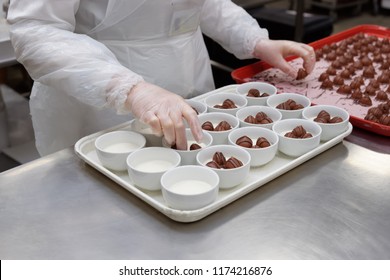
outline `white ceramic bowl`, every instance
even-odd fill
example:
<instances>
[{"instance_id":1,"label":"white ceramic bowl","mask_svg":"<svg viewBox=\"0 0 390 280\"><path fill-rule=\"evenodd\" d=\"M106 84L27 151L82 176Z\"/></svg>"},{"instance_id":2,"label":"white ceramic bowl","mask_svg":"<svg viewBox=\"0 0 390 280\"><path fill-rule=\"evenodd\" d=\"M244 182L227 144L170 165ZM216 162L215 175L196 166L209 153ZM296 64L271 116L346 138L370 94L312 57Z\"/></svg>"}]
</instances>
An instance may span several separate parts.
<instances>
[{"instance_id":1,"label":"white ceramic bowl","mask_svg":"<svg viewBox=\"0 0 390 280\"><path fill-rule=\"evenodd\" d=\"M262 82L248 82L246 83L240 84L236 89L237 93L243 96L245 96L248 101L248 106L257 105L266 105L266 100L267 100L269 96L274 95L277 93L277 88L274 86L268 83ZM266 93L270 95L266 97L253 97L247 96L247 94L250 89L255 89L259 90L260 94Z\"/></svg>"},{"instance_id":2,"label":"white ceramic bowl","mask_svg":"<svg viewBox=\"0 0 390 280\"><path fill-rule=\"evenodd\" d=\"M302 113L303 118L309 120L314 120L317 116L320 111L324 110L329 113L331 118L335 117L339 117L343 119L343 121L338 123L324 123L316 122L322 129L321 137L321 141L327 141L346 131L348 129L349 117L349 113L345 110L336 106L328 105L314 105L316 106L306 107Z\"/></svg>"},{"instance_id":3,"label":"white ceramic bowl","mask_svg":"<svg viewBox=\"0 0 390 280\"><path fill-rule=\"evenodd\" d=\"M282 94L277 94L269 97L267 100L267 106L274 108L278 110L282 113L282 119L297 118L301 118L303 110L311 105L311 102L309 98L303 95L298 94L294 93L280 93ZM295 110L285 110L276 108L278 105L282 103L288 101L286 100L290 99L294 100L297 104L301 104L304 108Z\"/></svg>"},{"instance_id":4,"label":"white ceramic bowl","mask_svg":"<svg viewBox=\"0 0 390 280\"><path fill-rule=\"evenodd\" d=\"M221 131L213 131L203 130L206 131L212 136L213 140L212 145L225 144L229 143L228 142L228 135L230 131L235 129L239 127L239 122L238 118L230 114L218 112L212 112L210 113L206 113L198 116L199 121L202 126L206 121L212 122L214 129L220 122L224 121L228 122L231 126L231 130Z\"/></svg>"},{"instance_id":5,"label":"white ceramic bowl","mask_svg":"<svg viewBox=\"0 0 390 280\"><path fill-rule=\"evenodd\" d=\"M186 132L188 150L176 150L179 154L181 157L181 165L195 165L196 163L196 156L197 154L200 150L211 145L213 140L212 136L207 131L203 131L203 137L201 141L200 142L196 142L192 134L191 130L187 127ZM191 150L189 149L192 144L197 144L202 147L201 148L201 149ZM165 147L170 148L172 147L166 143L165 139L163 139L161 144Z\"/></svg>"},{"instance_id":6,"label":"white ceramic bowl","mask_svg":"<svg viewBox=\"0 0 390 280\"><path fill-rule=\"evenodd\" d=\"M262 127L270 129L272 129L273 124L278 121L282 119L282 114L276 109L271 107L265 106L247 106L237 111L236 116L239 119L240 123L240 127ZM247 122L244 121L247 117L251 115L251 116L255 117L258 112L264 112L266 115L274 121L272 123L264 124L254 124Z\"/></svg>"},{"instance_id":7,"label":"white ceramic bowl","mask_svg":"<svg viewBox=\"0 0 390 280\"><path fill-rule=\"evenodd\" d=\"M203 114L207 112L207 105L203 102L197 100L191 99L186 99L185 101L193 108L195 109L198 114L199 115Z\"/></svg>"},{"instance_id":8,"label":"white ceramic bowl","mask_svg":"<svg viewBox=\"0 0 390 280\"><path fill-rule=\"evenodd\" d=\"M151 147L155 146L157 147L161 147L162 143L162 136L158 136L153 133L151 127L146 124L143 123L137 119L134 119L131 123L131 130L139 133L143 135L146 139L146 145L147 147Z\"/></svg>"},{"instance_id":9,"label":"white ceramic bowl","mask_svg":"<svg viewBox=\"0 0 390 280\"><path fill-rule=\"evenodd\" d=\"M302 155L310 151L319 146L322 129L318 124L312 121L303 119L285 119L287 120L282 120L274 124L273 131L277 133L279 137L279 151L289 156L293 157L297 157ZM307 132L311 133L313 137L309 138L292 138L284 136L287 132L290 132L296 127L300 125L303 126Z\"/></svg>"},{"instance_id":10,"label":"white ceramic bowl","mask_svg":"<svg viewBox=\"0 0 390 280\"><path fill-rule=\"evenodd\" d=\"M128 155L126 162L129 176L135 185L143 189L153 191L161 189L161 176L167 171L180 165L181 159L179 154L173 149L162 147L150 147L146 148L140 149Z\"/></svg>"},{"instance_id":11,"label":"white ceramic bowl","mask_svg":"<svg viewBox=\"0 0 390 280\"><path fill-rule=\"evenodd\" d=\"M208 112L221 112L230 114L234 116L239 109L246 106L247 104L247 100L245 97L235 93L223 92L219 92L221 93L216 93L205 98L205 102L207 106L208 110ZM222 103L227 99L228 99L232 100L235 104L237 108L228 109L216 108L213 106L218 105L222 105Z\"/></svg>"},{"instance_id":12,"label":"white ceramic bowl","mask_svg":"<svg viewBox=\"0 0 390 280\"><path fill-rule=\"evenodd\" d=\"M220 152L224 155L227 161L231 157L235 157L243 163L243 165L237 168L227 169L221 169L213 168L209 167L217 173L219 177L220 181L219 189L227 189L232 188L240 184L246 179L249 174L251 157L249 153L241 147L230 145L214 145L206 148L200 151L197 156L197 163L202 166L206 166L207 163L211 161L213 157L216 152Z\"/></svg>"},{"instance_id":13,"label":"white ceramic bowl","mask_svg":"<svg viewBox=\"0 0 390 280\"><path fill-rule=\"evenodd\" d=\"M250 153L251 157L250 165L253 167L260 166L266 164L272 160L275 156L278 150L278 146L279 140L278 135L273 131L266 128L258 127L243 127L235 130L230 133L228 137L229 140L229 144L236 146L240 146L236 144L237 139L243 136L248 136L252 141L253 145L255 145L258 138L262 137L266 138L271 145L269 147L261 148L249 148L241 147Z\"/></svg>"},{"instance_id":14,"label":"white ceramic bowl","mask_svg":"<svg viewBox=\"0 0 390 280\"><path fill-rule=\"evenodd\" d=\"M179 210L194 210L199 209L208 205L215 201L217 197L219 188L219 177L216 172L209 168L202 166L189 165L185 166L181 166L166 172L161 178L162 192L163 197L169 207Z\"/></svg>"},{"instance_id":15,"label":"white ceramic bowl","mask_svg":"<svg viewBox=\"0 0 390 280\"><path fill-rule=\"evenodd\" d=\"M126 171L126 159L129 154L136 150L144 147L146 143L146 140L144 136L138 133L131 131L113 131L104 134L98 137L95 141L95 147L98 158L104 167L116 171Z\"/></svg>"}]
</instances>

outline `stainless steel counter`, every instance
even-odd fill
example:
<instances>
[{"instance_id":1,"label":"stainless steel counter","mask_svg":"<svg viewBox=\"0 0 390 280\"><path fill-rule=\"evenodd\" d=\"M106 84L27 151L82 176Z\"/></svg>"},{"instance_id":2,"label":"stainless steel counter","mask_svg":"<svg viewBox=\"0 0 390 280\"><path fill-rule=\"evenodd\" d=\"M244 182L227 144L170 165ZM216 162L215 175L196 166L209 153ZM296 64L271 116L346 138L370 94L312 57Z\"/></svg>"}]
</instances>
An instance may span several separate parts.
<instances>
[{"instance_id":1,"label":"stainless steel counter","mask_svg":"<svg viewBox=\"0 0 390 280\"><path fill-rule=\"evenodd\" d=\"M200 221L188 224L177 223L164 216L78 159L71 149L64 150L0 174L0 259L307 259L390 259L390 155L365 148L350 142L345 141ZM382 147L388 151L388 138L380 138L384 141Z\"/></svg>"}]
</instances>

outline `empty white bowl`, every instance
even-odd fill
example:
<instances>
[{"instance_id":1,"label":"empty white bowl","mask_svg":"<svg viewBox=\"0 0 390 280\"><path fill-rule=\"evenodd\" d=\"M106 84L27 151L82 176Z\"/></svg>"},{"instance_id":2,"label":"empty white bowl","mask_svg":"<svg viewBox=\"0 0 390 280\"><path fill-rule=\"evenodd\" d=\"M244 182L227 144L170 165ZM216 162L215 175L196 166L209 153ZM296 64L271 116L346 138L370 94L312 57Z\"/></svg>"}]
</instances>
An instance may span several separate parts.
<instances>
[{"instance_id":1,"label":"empty white bowl","mask_svg":"<svg viewBox=\"0 0 390 280\"><path fill-rule=\"evenodd\" d=\"M241 95L245 97L248 101L248 106L257 105L266 105L266 100L267 100L269 96L274 95L277 93L277 88L274 86L268 83L262 82L248 82L246 83L241 84L236 88L236 92ZM260 93L261 94L266 93L270 95L266 97L253 97L247 96L248 92L251 89L257 89Z\"/></svg>"},{"instance_id":2,"label":"empty white bowl","mask_svg":"<svg viewBox=\"0 0 390 280\"><path fill-rule=\"evenodd\" d=\"M318 124L312 121L303 119L285 119L287 120L282 120L274 124L273 131L277 133L279 137L279 151L289 156L293 157L297 157L302 155L310 151L319 146L322 129ZM312 138L294 138L286 137L285 134L292 131L296 127L301 125L307 132L312 134Z\"/></svg>"},{"instance_id":3,"label":"empty white bowl","mask_svg":"<svg viewBox=\"0 0 390 280\"><path fill-rule=\"evenodd\" d=\"M324 123L316 122L322 129L321 137L321 141L327 141L346 131L348 129L349 117L349 113L345 110L339 107L330 105L314 105L316 106L306 107L302 113L303 118L309 120L314 120L321 111L324 110L329 113L331 118L335 117L339 117L344 121L337 123Z\"/></svg>"},{"instance_id":4,"label":"empty white bowl","mask_svg":"<svg viewBox=\"0 0 390 280\"><path fill-rule=\"evenodd\" d=\"M158 147L162 145L162 136L158 136L153 133L151 127L148 125L143 123L139 120L138 119L134 119L131 123L131 130L139 133L143 135L146 139L146 146L150 147L154 146Z\"/></svg>"},{"instance_id":5,"label":"empty white bowl","mask_svg":"<svg viewBox=\"0 0 390 280\"><path fill-rule=\"evenodd\" d=\"M126 171L126 159L129 154L136 150L144 147L146 143L146 140L144 136L138 133L131 131L113 131L104 134L98 137L95 141L95 147L98 158L104 167L108 168L115 171Z\"/></svg>"},{"instance_id":6,"label":"empty white bowl","mask_svg":"<svg viewBox=\"0 0 390 280\"><path fill-rule=\"evenodd\" d=\"M213 168L209 167L217 173L219 177L220 181L219 189L227 189L232 188L240 184L246 179L249 174L251 157L249 153L241 147L230 145L217 145L215 146L210 146L200 151L197 155L197 163L202 166L207 166L208 162L212 161L213 157L216 152L220 152L224 155L227 161L230 157L234 157L242 162L244 165L237 168L227 169L221 169Z\"/></svg>"},{"instance_id":7,"label":"empty white bowl","mask_svg":"<svg viewBox=\"0 0 390 280\"><path fill-rule=\"evenodd\" d=\"M229 143L228 142L228 135L230 131L235 129L239 127L239 122L238 118L230 114L218 112L213 112L209 113L206 113L198 116L199 121L202 126L206 121L207 121L211 122L214 128L220 123L220 122L225 121L229 123L231 127L231 130L221 131L215 131L203 130L206 131L212 136L213 140L212 145L225 144Z\"/></svg>"},{"instance_id":8,"label":"empty white bowl","mask_svg":"<svg viewBox=\"0 0 390 280\"><path fill-rule=\"evenodd\" d=\"M234 116L239 109L246 106L247 104L247 100L245 97L235 93L224 92L220 92L209 96L205 98L205 102L207 106L208 110L208 112L221 112L230 114ZM218 105L222 105L223 103L226 99L228 99L232 100L235 104L237 108L226 109L220 108L216 108L213 106Z\"/></svg>"},{"instance_id":9,"label":"empty white bowl","mask_svg":"<svg viewBox=\"0 0 390 280\"><path fill-rule=\"evenodd\" d=\"M213 140L212 136L207 131L203 131L203 137L201 141L200 142L196 142L192 134L191 130L188 128L186 129L187 145L188 146L187 150L176 150L179 154L181 157L181 165L195 165L196 163L196 156L197 154L200 150L211 145ZM202 149L191 150L190 151L190 146L193 144L197 144L202 147L200 148ZM165 147L170 148L172 147L166 143L165 139L163 139L161 144Z\"/></svg>"},{"instance_id":10,"label":"empty white bowl","mask_svg":"<svg viewBox=\"0 0 390 280\"><path fill-rule=\"evenodd\" d=\"M228 137L230 145L238 146L244 149L251 155L251 159L250 164L253 167L260 166L266 164L272 160L275 156L278 150L278 146L279 140L278 135L273 131L266 128L260 127L243 127L235 130L230 133ZM263 137L267 139L270 144L270 147L258 148L247 148L241 146L235 143L241 136L248 136L252 141L253 145L255 145L258 138Z\"/></svg>"},{"instance_id":11,"label":"empty white bowl","mask_svg":"<svg viewBox=\"0 0 390 280\"><path fill-rule=\"evenodd\" d=\"M180 165L181 159L179 154L173 149L162 147L150 147L146 148L140 149L128 155L126 162L129 176L135 185L143 189L153 191L161 189L161 176L167 171Z\"/></svg>"},{"instance_id":12,"label":"empty white bowl","mask_svg":"<svg viewBox=\"0 0 390 280\"><path fill-rule=\"evenodd\" d=\"M186 99L185 101L194 109L195 109L198 115L200 115L207 112L207 105L203 102L197 100L191 99Z\"/></svg>"},{"instance_id":13,"label":"empty white bowl","mask_svg":"<svg viewBox=\"0 0 390 280\"><path fill-rule=\"evenodd\" d=\"M263 127L265 128L272 129L273 124L278 121L282 119L282 114L276 109L271 107L265 106L247 106L237 111L236 116L239 120L240 124L240 127ZM247 122L245 122L245 119L249 116L253 116L254 118L258 112L264 112L268 117L272 119L273 123L263 124L254 124Z\"/></svg>"},{"instance_id":14,"label":"empty white bowl","mask_svg":"<svg viewBox=\"0 0 390 280\"><path fill-rule=\"evenodd\" d=\"M219 181L219 177L216 172L209 168L202 166L188 165L186 166L181 166L166 172L161 178L162 192L163 197L169 207L179 210L195 210L207 206L216 200L218 193Z\"/></svg>"},{"instance_id":15,"label":"empty white bowl","mask_svg":"<svg viewBox=\"0 0 390 280\"><path fill-rule=\"evenodd\" d=\"M282 94L277 94L269 97L267 100L267 106L274 108L281 112L282 116L282 119L297 118L301 118L303 110L311 105L311 102L309 98L303 95L298 94L294 93L280 93ZM276 108L278 105L282 103L288 101L286 100L290 99L294 100L297 104L301 104L304 108L300 109L294 110L285 110Z\"/></svg>"}]
</instances>

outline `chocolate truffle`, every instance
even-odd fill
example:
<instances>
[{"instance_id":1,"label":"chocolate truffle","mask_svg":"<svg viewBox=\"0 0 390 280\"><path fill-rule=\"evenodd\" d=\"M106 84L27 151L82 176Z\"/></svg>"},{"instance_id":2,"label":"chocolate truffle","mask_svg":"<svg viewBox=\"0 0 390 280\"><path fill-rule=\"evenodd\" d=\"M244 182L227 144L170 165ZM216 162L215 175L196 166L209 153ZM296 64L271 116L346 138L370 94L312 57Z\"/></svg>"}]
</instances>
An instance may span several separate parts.
<instances>
[{"instance_id":1,"label":"chocolate truffle","mask_svg":"<svg viewBox=\"0 0 390 280\"><path fill-rule=\"evenodd\" d=\"M195 143L191 144L189 149L192 150L202 149L201 148L201 146Z\"/></svg>"},{"instance_id":2,"label":"chocolate truffle","mask_svg":"<svg viewBox=\"0 0 390 280\"><path fill-rule=\"evenodd\" d=\"M372 65L372 61L371 60L368 56L364 56L361 60L361 61L363 65L363 66L367 66Z\"/></svg>"},{"instance_id":3,"label":"chocolate truffle","mask_svg":"<svg viewBox=\"0 0 390 280\"><path fill-rule=\"evenodd\" d=\"M336 55L335 51L331 51L331 52L327 54L325 59L328 61L334 61L337 57L337 53Z\"/></svg>"},{"instance_id":4,"label":"chocolate truffle","mask_svg":"<svg viewBox=\"0 0 390 280\"><path fill-rule=\"evenodd\" d=\"M327 79L323 81L320 87L324 89L333 89L333 82L329 79Z\"/></svg>"},{"instance_id":5,"label":"chocolate truffle","mask_svg":"<svg viewBox=\"0 0 390 280\"><path fill-rule=\"evenodd\" d=\"M337 71L336 69L331 66L330 65L326 71L327 74L332 75L336 75Z\"/></svg>"},{"instance_id":6,"label":"chocolate truffle","mask_svg":"<svg viewBox=\"0 0 390 280\"><path fill-rule=\"evenodd\" d=\"M345 69L341 71L340 76L345 79L351 78L350 77L351 73L350 72L348 69Z\"/></svg>"},{"instance_id":7,"label":"chocolate truffle","mask_svg":"<svg viewBox=\"0 0 390 280\"><path fill-rule=\"evenodd\" d=\"M219 164L214 161L209 161L211 162L206 163L206 166L213 168L220 169L222 168Z\"/></svg>"},{"instance_id":8,"label":"chocolate truffle","mask_svg":"<svg viewBox=\"0 0 390 280\"><path fill-rule=\"evenodd\" d=\"M234 101L231 100L231 99L228 99L224 100L224 101L222 105L223 107L228 109L237 108L237 107L234 102Z\"/></svg>"},{"instance_id":9,"label":"chocolate truffle","mask_svg":"<svg viewBox=\"0 0 390 280\"><path fill-rule=\"evenodd\" d=\"M324 54L329 54L327 53L331 52L331 49L329 45L324 45L322 48L322 50Z\"/></svg>"},{"instance_id":10,"label":"chocolate truffle","mask_svg":"<svg viewBox=\"0 0 390 280\"><path fill-rule=\"evenodd\" d=\"M222 121L215 127L214 131L224 131L229 130L231 129L231 125L226 121Z\"/></svg>"},{"instance_id":11,"label":"chocolate truffle","mask_svg":"<svg viewBox=\"0 0 390 280\"><path fill-rule=\"evenodd\" d=\"M388 99L387 93L383 91L379 90L376 94L376 95L375 99L383 101L387 101Z\"/></svg>"},{"instance_id":12,"label":"chocolate truffle","mask_svg":"<svg viewBox=\"0 0 390 280\"><path fill-rule=\"evenodd\" d=\"M255 124L257 123L256 118L251 115L248 116L243 120L248 123Z\"/></svg>"},{"instance_id":13,"label":"chocolate truffle","mask_svg":"<svg viewBox=\"0 0 390 280\"><path fill-rule=\"evenodd\" d=\"M361 104L363 106L370 106L372 105L372 101L370 97L369 96L365 94L365 96L364 94L360 100L359 99L359 104Z\"/></svg>"},{"instance_id":14,"label":"chocolate truffle","mask_svg":"<svg viewBox=\"0 0 390 280\"><path fill-rule=\"evenodd\" d=\"M322 82L323 81L327 79L329 79L329 74L325 72L322 72L324 73L320 73L322 74L320 75L318 80Z\"/></svg>"},{"instance_id":15,"label":"chocolate truffle","mask_svg":"<svg viewBox=\"0 0 390 280\"><path fill-rule=\"evenodd\" d=\"M361 61L355 61L353 64L353 65L355 68L361 70L359 69L363 69L363 65Z\"/></svg>"},{"instance_id":16,"label":"chocolate truffle","mask_svg":"<svg viewBox=\"0 0 390 280\"><path fill-rule=\"evenodd\" d=\"M388 84L390 83L390 76L385 73L382 73L378 78L378 80L377 80L379 83Z\"/></svg>"},{"instance_id":17,"label":"chocolate truffle","mask_svg":"<svg viewBox=\"0 0 390 280\"><path fill-rule=\"evenodd\" d=\"M389 61L383 61L380 67L378 67L382 70L385 70L390 68L390 64Z\"/></svg>"},{"instance_id":18,"label":"chocolate truffle","mask_svg":"<svg viewBox=\"0 0 390 280\"><path fill-rule=\"evenodd\" d=\"M343 94L347 94L351 93L351 87L348 85L341 85L337 91L339 93Z\"/></svg>"},{"instance_id":19,"label":"chocolate truffle","mask_svg":"<svg viewBox=\"0 0 390 280\"><path fill-rule=\"evenodd\" d=\"M355 90L356 89L360 88L360 84L361 85L359 81L355 80L353 80L350 84L351 89Z\"/></svg>"},{"instance_id":20,"label":"chocolate truffle","mask_svg":"<svg viewBox=\"0 0 390 280\"><path fill-rule=\"evenodd\" d=\"M250 138L247 136L243 136L241 137L236 140L236 144L243 147L248 148L252 148L253 144L251 138Z\"/></svg>"},{"instance_id":21,"label":"chocolate truffle","mask_svg":"<svg viewBox=\"0 0 390 280\"><path fill-rule=\"evenodd\" d=\"M365 90L364 93L371 96L375 96L376 94L377 89L372 86L373 85L368 85Z\"/></svg>"},{"instance_id":22,"label":"chocolate truffle","mask_svg":"<svg viewBox=\"0 0 390 280\"><path fill-rule=\"evenodd\" d=\"M256 147L262 148L269 147L271 145L268 140L264 137L259 137L256 142Z\"/></svg>"},{"instance_id":23,"label":"chocolate truffle","mask_svg":"<svg viewBox=\"0 0 390 280\"><path fill-rule=\"evenodd\" d=\"M380 82L376 81L378 80L372 79L371 79L368 85L369 86L371 86L376 89L379 89L380 85Z\"/></svg>"},{"instance_id":24,"label":"chocolate truffle","mask_svg":"<svg viewBox=\"0 0 390 280\"><path fill-rule=\"evenodd\" d=\"M207 121L202 124L202 129L210 131L214 131L214 129L213 124L209 121Z\"/></svg>"},{"instance_id":25,"label":"chocolate truffle","mask_svg":"<svg viewBox=\"0 0 390 280\"><path fill-rule=\"evenodd\" d=\"M340 117L336 116L332 118L329 120L329 123L339 123L343 121L344 120Z\"/></svg>"},{"instance_id":26,"label":"chocolate truffle","mask_svg":"<svg viewBox=\"0 0 390 280\"><path fill-rule=\"evenodd\" d=\"M361 99L363 95L360 89L354 89L352 92L351 96L352 98L357 100Z\"/></svg>"},{"instance_id":27,"label":"chocolate truffle","mask_svg":"<svg viewBox=\"0 0 390 280\"><path fill-rule=\"evenodd\" d=\"M338 61L340 60L336 60L332 62L331 65L333 68L337 69L341 69L342 68L342 64Z\"/></svg>"},{"instance_id":28,"label":"chocolate truffle","mask_svg":"<svg viewBox=\"0 0 390 280\"><path fill-rule=\"evenodd\" d=\"M382 53L386 54L389 53L390 53L390 45L383 45L381 48Z\"/></svg>"},{"instance_id":29,"label":"chocolate truffle","mask_svg":"<svg viewBox=\"0 0 390 280\"><path fill-rule=\"evenodd\" d=\"M374 107L370 108L367 112L367 114L371 114L375 116L376 118L380 118L383 114L383 111L377 107Z\"/></svg>"},{"instance_id":30,"label":"chocolate truffle","mask_svg":"<svg viewBox=\"0 0 390 280\"><path fill-rule=\"evenodd\" d=\"M367 78L374 78L374 77L376 73L374 67L371 65L369 66L363 70L363 76Z\"/></svg>"},{"instance_id":31,"label":"chocolate truffle","mask_svg":"<svg viewBox=\"0 0 390 280\"><path fill-rule=\"evenodd\" d=\"M308 74L304 68L300 68L298 71L296 79L299 80L301 80L305 78Z\"/></svg>"},{"instance_id":32,"label":"chocolate truffle","mask_svg":"<svg viewBox=\"0 0 390 280\"><path fill-rule=\"evenodd\" d=\"M218 164L218 165L224 167L226 163L226 159L222 152L215 152L212 159L214 159L212 160Z\"/></svg>"},{"instance_id":33,"label":"chocolate truffle","mask_svg":"<svg viewBox=\"0 0 390 280\"><path fill-rule=\"evenodd\" d=\"M249 90L247 94L247 96L252 97L259 97L260 93L259 90L255 89L254 90L253 88Z\"/></svg>"},{"instance_id":34,"label":"chocolate truffle","mask_svg":"<svg viewBox=\"0 0 390 280\"><path fill-rule=\"evenodd\" d=\"M390 124L390 116L382 115L380 119L379 118L379 123L383 124L384 125L389 126Z\"/></svg>"},{"instance_id":35,"label":"chocolate truffle","mask_svg":"<svg viewBox=\"0 0 390 280\"><path fill-rule=\"evenodd\" d=\"M268 117L268 115L266 113L262 112L258 112L255 117L256 121L259 122L260 122L264 119Z\"/></svg>"},{"instance_id":36,"label":"chocolate truffle","mask_svg":"<svg viewBox=\"0 0 390 280\"><path fill-rule=\"evenodd\" d=\"M301 137L306 134L306 131L303 126L299 125L300 126L295 127L292 131L293 134L298 137Z\"/></svg>"},{"instance_id":37,"label":"chocolate truffle","mask_svg":"<svg viewBox=\"0 0 390 280\"><path fill-rule=\"evenodd\" d=\"M230 169L237 168L244 165L243 164L241 161L234 157L230 157L226 162L225 167L226 169Z\"/></svg>"},{"instance_id":38,"label":"chocolate truffle","mask_svg":"<svg viewBox=\"0 0 390 280\"><path fill-rule=\"evenodd\" d=\"M383 56L382 58L381 54L377 54L379 55L375 55L373 59L373 61L378 63L383 61Z\"/></svg>"},{"instance_id":39,"label":"chocolate truffle","mask_svg":"<svg viewBox=\"0 0 390 280\"><path fill-rule=\"evenodd\" d=\"M342 85L344 84L344 80L341 76L337 75L337 77L336 75L333 81L334 85Z\"/></svg>"},{"instance_id":40,"label":"chocolate truffle","mask_svg":"<svg viewBox=\"0 0 390 280\"><path fill-rule=\"evenodd\" d=\"M325 120L326 120L327 123L330 119L330 115L327 111L323 110L322 110L317 114L317 118L321 118Z\"/></svg>"},{"instance_id":41,"label":"chocolate truffle","mask_svg":"<svg viewBox=\"0 0 390 280\"><path fill-rule=\"evenodd\" d=\"M388 114L390 110L390 105L389 105L385 103L382 103L378 105L378 107L384 114Z\"/></svg>"}]
</instances>

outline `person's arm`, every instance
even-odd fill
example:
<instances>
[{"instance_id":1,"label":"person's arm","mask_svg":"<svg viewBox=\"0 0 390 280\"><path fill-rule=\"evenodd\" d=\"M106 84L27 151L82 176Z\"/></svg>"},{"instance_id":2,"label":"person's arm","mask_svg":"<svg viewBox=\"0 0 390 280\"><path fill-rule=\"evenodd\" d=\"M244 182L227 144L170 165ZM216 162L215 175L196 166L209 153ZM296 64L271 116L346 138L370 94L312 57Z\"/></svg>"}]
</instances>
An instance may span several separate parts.
<instances>
[{"instance_id":1,"label":"person's arm","mask_svg":"<svg viewBox=\"0 0 390 280\"><path fill-rule=\"evenodd\" d=\"M16 54L17 60L24 65L34 80L70 95L84 103L98 107L114 107L118 114L132 113L143 122L150 125L155 133L164 136L168 143L175 143L179 149L185 149L187 146L183 116L190 125L196 140L200 140L202 133L196 114L184 100L175 94L154 85L145 82L141 76L121 65L111 51L104 45L86 35L74 33L75 25L75 14L78 8L80 0L16 0L11 2L8 18L11 38Z\"/></svg>"},{"instance_id":2,"label":"person's arm","mask_svg":"<svg viewBox=\"0 0 390 280\"><path fill-rule=\"evenodd\" d=\"M202 32L217 42L228 51L232 53L238 58L242 59L249 58L258 58L281 70L292 77L296 77L298 69L294 69L285 61L284 57L291 55L296 55L303 58L304 61L303 66L308 74L313 70L315 63L315 56L313 48L308 45L285 40L270 40L268 36L268 31L260 27L256 20L243 9L229 0L206 0L202 11L201 24Z\"/></svg>"},{"instance_id":3,"label":"person's arm","mask_svg":"<svg viewBox=\"0 0 390 280\"><path fill-rule=\"evenodd\" d=\"M84 103L98 107L114 107L118 113L128 113L128 109L124 107L128 92L134 85L144 79L140 76L121 65L111 51L102 44L85 35L74 33L75 23L75 14L78 8L79 0L69 0L65 1L59 0L16 0L11 2L7 19L10 25L10 37L15 50L17 60L24 65L32 78L36 81L71 95Z\"/></svg>"}]
</instances>

